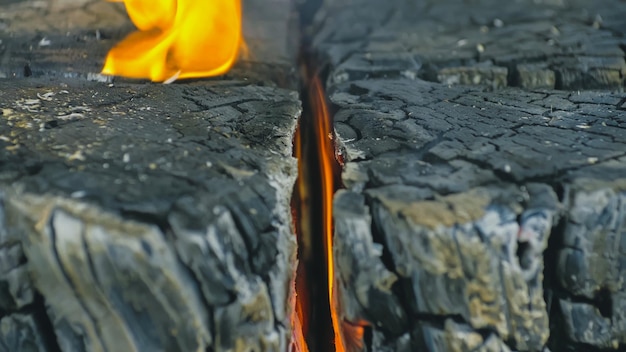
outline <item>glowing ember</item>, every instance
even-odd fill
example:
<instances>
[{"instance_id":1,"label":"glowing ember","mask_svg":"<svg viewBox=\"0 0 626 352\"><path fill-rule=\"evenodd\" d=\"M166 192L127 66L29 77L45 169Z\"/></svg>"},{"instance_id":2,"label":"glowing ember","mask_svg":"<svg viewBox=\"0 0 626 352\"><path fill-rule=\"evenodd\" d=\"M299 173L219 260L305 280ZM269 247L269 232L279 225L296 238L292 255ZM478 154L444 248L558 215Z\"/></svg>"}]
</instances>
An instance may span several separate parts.
<instances>
[{"instance_id":1,"label":"glowing ember","mask_svg":"<svg viewBox=\"0 0 626 352\"><path fill-rule=\"evenodd\" d=\"M298 289L306 286L305 271L301 261L298 266L290 294L292 311L291 318L292 337L289 352L307 352L309 351L305 336L308 331L308 314L306 311L308 304L307 293L305 289ZM298 187L292 200L292 209L293 227L297 236L302 237L303 223L308 215L303 197L306 197L307 191L303 181L301 174L297 184ZM294 143L295 155L298 160L298 165L300 171L302 167L302 160L303 154L302 149L302 139L300 126L296 127ZM299 259L302 260L302 253L299 253Z\"/></svg>"},{"instance_id":2,"label":"glowing ember","mask_svg":"<svg viewBox=\"0 0 626 352\"><path fill-rule=\"evenodd\" d=\"M300 322L303 316L299 308L297 308L297 314L292 315L292 336L291 343L290 352L309 352L307 344L305 340L304 334L303 332L304 330ZM297 302L296 307L300 306Z\"/></svg>"},{"instance_id":3,"label":"glowing ember","mask_svg":"<svg viewBox=\"0 0 626 352\"><path fill-rule=\"evenodd\" d=\"M132 33L109 52L102 72L103 74L124 76L132 78L148 78L156 82L170 82L178 78L193 78L215 76L227 72L232 66L237 58L240 48L246 48L242 38L242 21L241 0L111 0L124 2L129 16L139 31Z\"/></svg>"}]
</instances>

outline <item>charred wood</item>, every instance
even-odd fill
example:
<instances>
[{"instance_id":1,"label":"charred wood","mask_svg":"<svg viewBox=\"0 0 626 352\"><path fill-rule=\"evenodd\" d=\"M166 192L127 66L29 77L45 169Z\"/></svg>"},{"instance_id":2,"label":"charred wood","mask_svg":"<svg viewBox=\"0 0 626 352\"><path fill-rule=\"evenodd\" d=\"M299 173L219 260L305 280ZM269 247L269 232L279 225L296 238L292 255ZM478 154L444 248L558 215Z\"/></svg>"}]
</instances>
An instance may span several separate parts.
<instances>
[{"instance_id":1,"label":"charred wood","mask_svg":"<svg viewBox=\"0 0 626 352\"><path fill-rule=\"evenodd\" d=\"M589 1L585 0L559 1L535 1L527 0L504 4L496 0L485 0L460 3L452 0L394 1L374 5L367 0L350 1L326 1L318 16L315 45L327 54L326 58L335 68L329 78L334 82L367 78L417 77L446 84L479 85L494 88L513 86L529 89L552 88L571 90L584 89L619 89L623 87L626 64L624 58L623 19L626 14L624 4L616 0Z\"/></svg>"}]
</instances>

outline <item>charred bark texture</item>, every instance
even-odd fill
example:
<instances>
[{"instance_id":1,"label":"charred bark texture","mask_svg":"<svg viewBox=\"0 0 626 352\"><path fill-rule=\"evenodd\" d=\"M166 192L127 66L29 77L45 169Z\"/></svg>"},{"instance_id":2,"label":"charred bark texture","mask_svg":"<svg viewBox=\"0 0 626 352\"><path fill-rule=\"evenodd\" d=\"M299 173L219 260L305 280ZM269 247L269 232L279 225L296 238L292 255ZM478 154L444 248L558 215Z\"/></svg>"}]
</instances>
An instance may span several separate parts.
<instances>
[{"instance_id":1,"label":"charred bark texture","mask_svg":"<svg viewBox=\"0 0 626 352\"><path fill-rule=\"evenodd\" d=\"M345 188L335 195L335 252L342 313L347 323L367 324L366 343L370 351L578 351L623 350L626 346L626 117L623 94L581 89L594 88L623 90L626 3L617 1L495 1L325 1L313 22L311 49L318 60L320 72L327 72L327 92L334 108L338 151L344 160L342 178Z\"/></svg>"},{"instance_id":2,"label":"charred bark texture","mask_svg":"<svg viewBox=\"0 0 626 352\"><path fill-rule=\"evenodd\" d=\"M292 139L301 108L294 71L295 51L290 40L292 21L289 0L255 1L245 1L247 38L251 49L251 61L240 62L227 77L168 85L107 79L97 74L107 49L130 28L118 6L100 1L13 2L0 6L2 18L1 68L0 97L0 351L285 351L290 335L289 298L295 267L296 241L292 230L289 204L298 166L292 155ZM21 74L26 63L32 74ZM70 21L94 19L80 25Z\"/></svg>"}]
</instances>

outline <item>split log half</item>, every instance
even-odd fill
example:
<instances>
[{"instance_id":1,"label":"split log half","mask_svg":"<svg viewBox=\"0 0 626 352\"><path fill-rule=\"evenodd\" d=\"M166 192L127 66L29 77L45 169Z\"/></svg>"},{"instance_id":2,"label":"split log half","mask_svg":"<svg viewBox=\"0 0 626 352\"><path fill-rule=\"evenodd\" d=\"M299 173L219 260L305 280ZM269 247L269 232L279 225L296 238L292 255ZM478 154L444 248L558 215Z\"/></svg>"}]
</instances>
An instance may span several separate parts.
<instances>
[{"instance_id":1,"label":"split log half","mask_svg":"<svg viewBox=\"0 0 626 352\"><path fill-rule=\"evenodd\" d=\"M316 54L319 72L328 72L326 88L333 108L338 149L345 163L342 171L343 189L334 196L334 251L342 317L350 324L367 324L366 349L373 351L538 351L550 348L555 351L624 349L626 345L626 116L623 94L570 89L623 87L623 44L625 3L616 1L532 2L458 1L388 2L369 0L323 2L312 26L312 52ZM505 87L513 84L526 90Z\"/></svg>"}]
</instances>

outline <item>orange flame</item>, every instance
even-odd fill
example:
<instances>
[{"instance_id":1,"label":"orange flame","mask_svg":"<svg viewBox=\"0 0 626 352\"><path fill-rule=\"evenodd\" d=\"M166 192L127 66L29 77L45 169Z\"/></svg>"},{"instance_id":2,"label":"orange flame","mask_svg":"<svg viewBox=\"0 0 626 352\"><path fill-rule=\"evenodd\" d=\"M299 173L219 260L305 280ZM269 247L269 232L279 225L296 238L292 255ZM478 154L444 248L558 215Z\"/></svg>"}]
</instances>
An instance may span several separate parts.
<instances>
[{"instance_id":1,"label":"orange flame","mask_svg":"<svg viewBox=\"0 0 626 352\"><path fill-rule=\"evenodd\" d=\"M304 270L300 262L297 266L296 275L293 280L290 294L292 311L291 314L291 324L292 334L290 343L289 352L309 352L305 336L308 330L307 321L308 315L305 311L307 305L306 290L300 290L300 293L297 288L303 286L303 282L306 280ZM301 174L297 184L298 187L292 200L292 216L294 232L300 237L302 234L302 221L307 215L304 209L305 205L302 199L306 194L306 188L303 183ZM294 152L298 162L299 172L301 172L301 161L303 157L301 129L300 124L296 128L294 142Z\"/></svg>"},{"instance_id":2,"label":"orange flame","mask_svg":"<svg viewBox=\"0 0 626 352\"><path fill-rule=\"evenodd\" d=\"M299 301L295 302L296 309L294 313L291 317L292 330L291 345L289 352L309 352L308 346L305 339L304 334L304 329L302 323L304 317L301 305Z\"/></svg>"},{"instance_id":3,"label":"orange flame","mask_svg":"<svg viewBox=\"0 0 626 352\"><path fill-rule=\"evenodd\" d=\"M309 83L310 99L316 123L315 132L320 155L320 164L322 183L322 194L324 245L326 253L329 304L334 335L335 352L350 352L362 350L364 329L360 326L352 325L345 322L339 314L340 303L338 297L338 289L335 285L334 258L332 246L332 240L334 231L332 218L333 208L333 197L335 190L335 170L337 166L333 138L332 120L327 106L323 88L319 77L314 76Z\"/></svg>"},{"instance_id":4,"label":"orange flame","mask_svg":"<svg viewBox=\"0 0 626 352\"><path fill-rule=\"evenodd\" d=\"M178 78L194 78L214 76L223 74L231 68L239 54L240 49L246 50L242 35L242 17L241 0L110 0L124 3L129 16L138 30L128 36L108 53L102 73L108 75L117 75L132 78L148 78L156 82L170 82Z\"/></svg>"}]
</instances>

